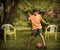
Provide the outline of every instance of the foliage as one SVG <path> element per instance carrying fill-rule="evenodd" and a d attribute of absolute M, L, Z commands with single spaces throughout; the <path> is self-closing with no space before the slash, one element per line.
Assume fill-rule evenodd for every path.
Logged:
<path fill-rule="evenodd" d="M 36 8 L 39 9 L 41 12 L 45 12 L 47 9 L 49 12 L 50 10 L 56 10 L 58 6 L 58 4 L 56 3 L 56 1 L 53 1 L 51 2 L 51 0 L 21 0 L 18 6 L 18 8 L 17 11 L 15 15 L 16 18 L 14 19 L 15 22 L 14 23 L 19 23 L 14 25 L 20 25 L 21 26 L 21 24 L 26 23 L 27 22 L 27 25 L 28 25 L 27 18 L 29 13 L 31 13 L 34 8 Z M 46 20 L 48 22 L 52 23 L 53 22 L 53 19 L 52 18 L 48 18 L 46 16 L 42 15 L 43 19 Z M 22 25 L 23 26 L 26 24 Z M 20 21 L 22 21 L 21 23 Z M 20 24 L 19 24 L 20 23 Z M 31 25 L 31 24 L 30 24 Z"/>
<path fill-rule="evenodd" d="M 36 8 L 40 10 L 41 12 L 45 12 L 48 11 L 53 10 L 57 12 L 57 20 L 51 18 L 47 18 L 46 16 L 42 15 L 43 19 L 50 23 L 52 23 L 53 22 L 58 24 L 59 27 L 59 24 L 57 23 L 60 19 L 59 17 L 60 15 L 59 14 L 60 12 L 58 12 L 59 10 L 57 9 L 60 9 L 59 5 L 60 5 L 60 4 L 59 4 L 60 0 L 20 0 L 17 11 L 16 12 L 14 15 L 14 20 L 13 24 L 16 26 L 24 26 L 28 27 L 32 24 L 28 22 L 27 23 L 28 14 L 31 13 L 34 8 Z M 11 1 L 9 0 L 8 1 L 8 5 L 9 9 L 8 7 L 9 10 L 11 8 L 9 7 L 10 5 L 11 7 L 10 2 Z M 0 0 L 1 4 L 3 0 Z M 13 1 L 15 0 L 11 0 L 12 1 Z M 0 13 L 1 14 L 2 14 L 4 13 Z M 56 22 L 53 21 L 55 20 Z M 11 18 L 10 20 L 12 20 Z M 52 2 L 51 3 L 51 1 L 52 1 Z M 14 4 L 13 3 L 13 5 L 14 5 Z M 0 10 L 1 10 L 1 9 L 0 8 Z M 9 14 L 9 11 L 8 12 Z M 4 15 L 2 15 L 2 16 L 3 16 Z M 43 25 L 44 27 L 44 24 Z"/>

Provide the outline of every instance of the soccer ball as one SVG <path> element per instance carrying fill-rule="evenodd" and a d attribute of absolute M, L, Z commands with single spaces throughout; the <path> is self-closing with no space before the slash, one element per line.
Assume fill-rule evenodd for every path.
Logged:
<path fill-rule="evenodd" d="M 42 44 L 41 43 L 37 43 L 36 46 L 38 49 L 42 48 Z"/>

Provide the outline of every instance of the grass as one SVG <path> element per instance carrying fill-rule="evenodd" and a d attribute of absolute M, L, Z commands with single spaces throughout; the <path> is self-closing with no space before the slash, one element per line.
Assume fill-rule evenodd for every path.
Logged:
<path fill-rule="evenodd" d="M 30 48 L 26 47 L 26 43 L 27 44 L 30 37 L 30 35 L 31 31 L 17 31 L 17 37 L 16 41 L 14 40 L 7 40 L 6 45 L 3 40 L 0 40 L 0 50 L 43 50 L 45 49 L 37 49 L 36 47 L 36 43 L 40 42 L 41 44 L 42 42 L 39 36 L 38 36 L 33 40 L 32 45 Z M 60 47 L 60 42 L 58 41 L 51 40 L 47 41 L 46 39 L 46 43 L 48 48 L 46 50 L 59 50 L 60 49 L 59 45 Z"/>

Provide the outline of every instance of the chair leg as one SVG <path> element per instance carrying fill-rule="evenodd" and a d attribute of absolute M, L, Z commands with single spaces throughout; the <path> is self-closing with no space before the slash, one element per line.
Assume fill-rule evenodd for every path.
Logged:
<path fill-rule="evenodd" d="M 4 40 L 6 44 L 6 34 L 4 32 Z"/>
<path fill-rule="evenodd" d="M 45 31 L 45 41 L 47 38 L 47 33 Z"/>
<path fill-rule="evenodd" d="M 15 41 L 16 39 L 16 32 L 15 34 Z"/>
<path fill-rule="evenodd" d="M 11 34 L 10 36 L 9 34 L 10 38 L 11 40 L 12 38 Z"/>
<path fill-rule="evenodd" d="M 49 41 L 49 37 L 50 37 L 48 32 L 48 39 Z"/>
<path fill-rule="evenodd" d="M 57 33 L 55 33 L 55 40 L 57 40 Z"/>

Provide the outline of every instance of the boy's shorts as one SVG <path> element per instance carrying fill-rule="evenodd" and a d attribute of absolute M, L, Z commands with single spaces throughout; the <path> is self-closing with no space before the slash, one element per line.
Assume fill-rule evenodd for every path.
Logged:
<path fill-rule="evenodd" d="M 42 34 L 42 29 L 36 29 L 32 30 L 31 36 L 36 36 L 40 34 L 41 32 Z"/>

